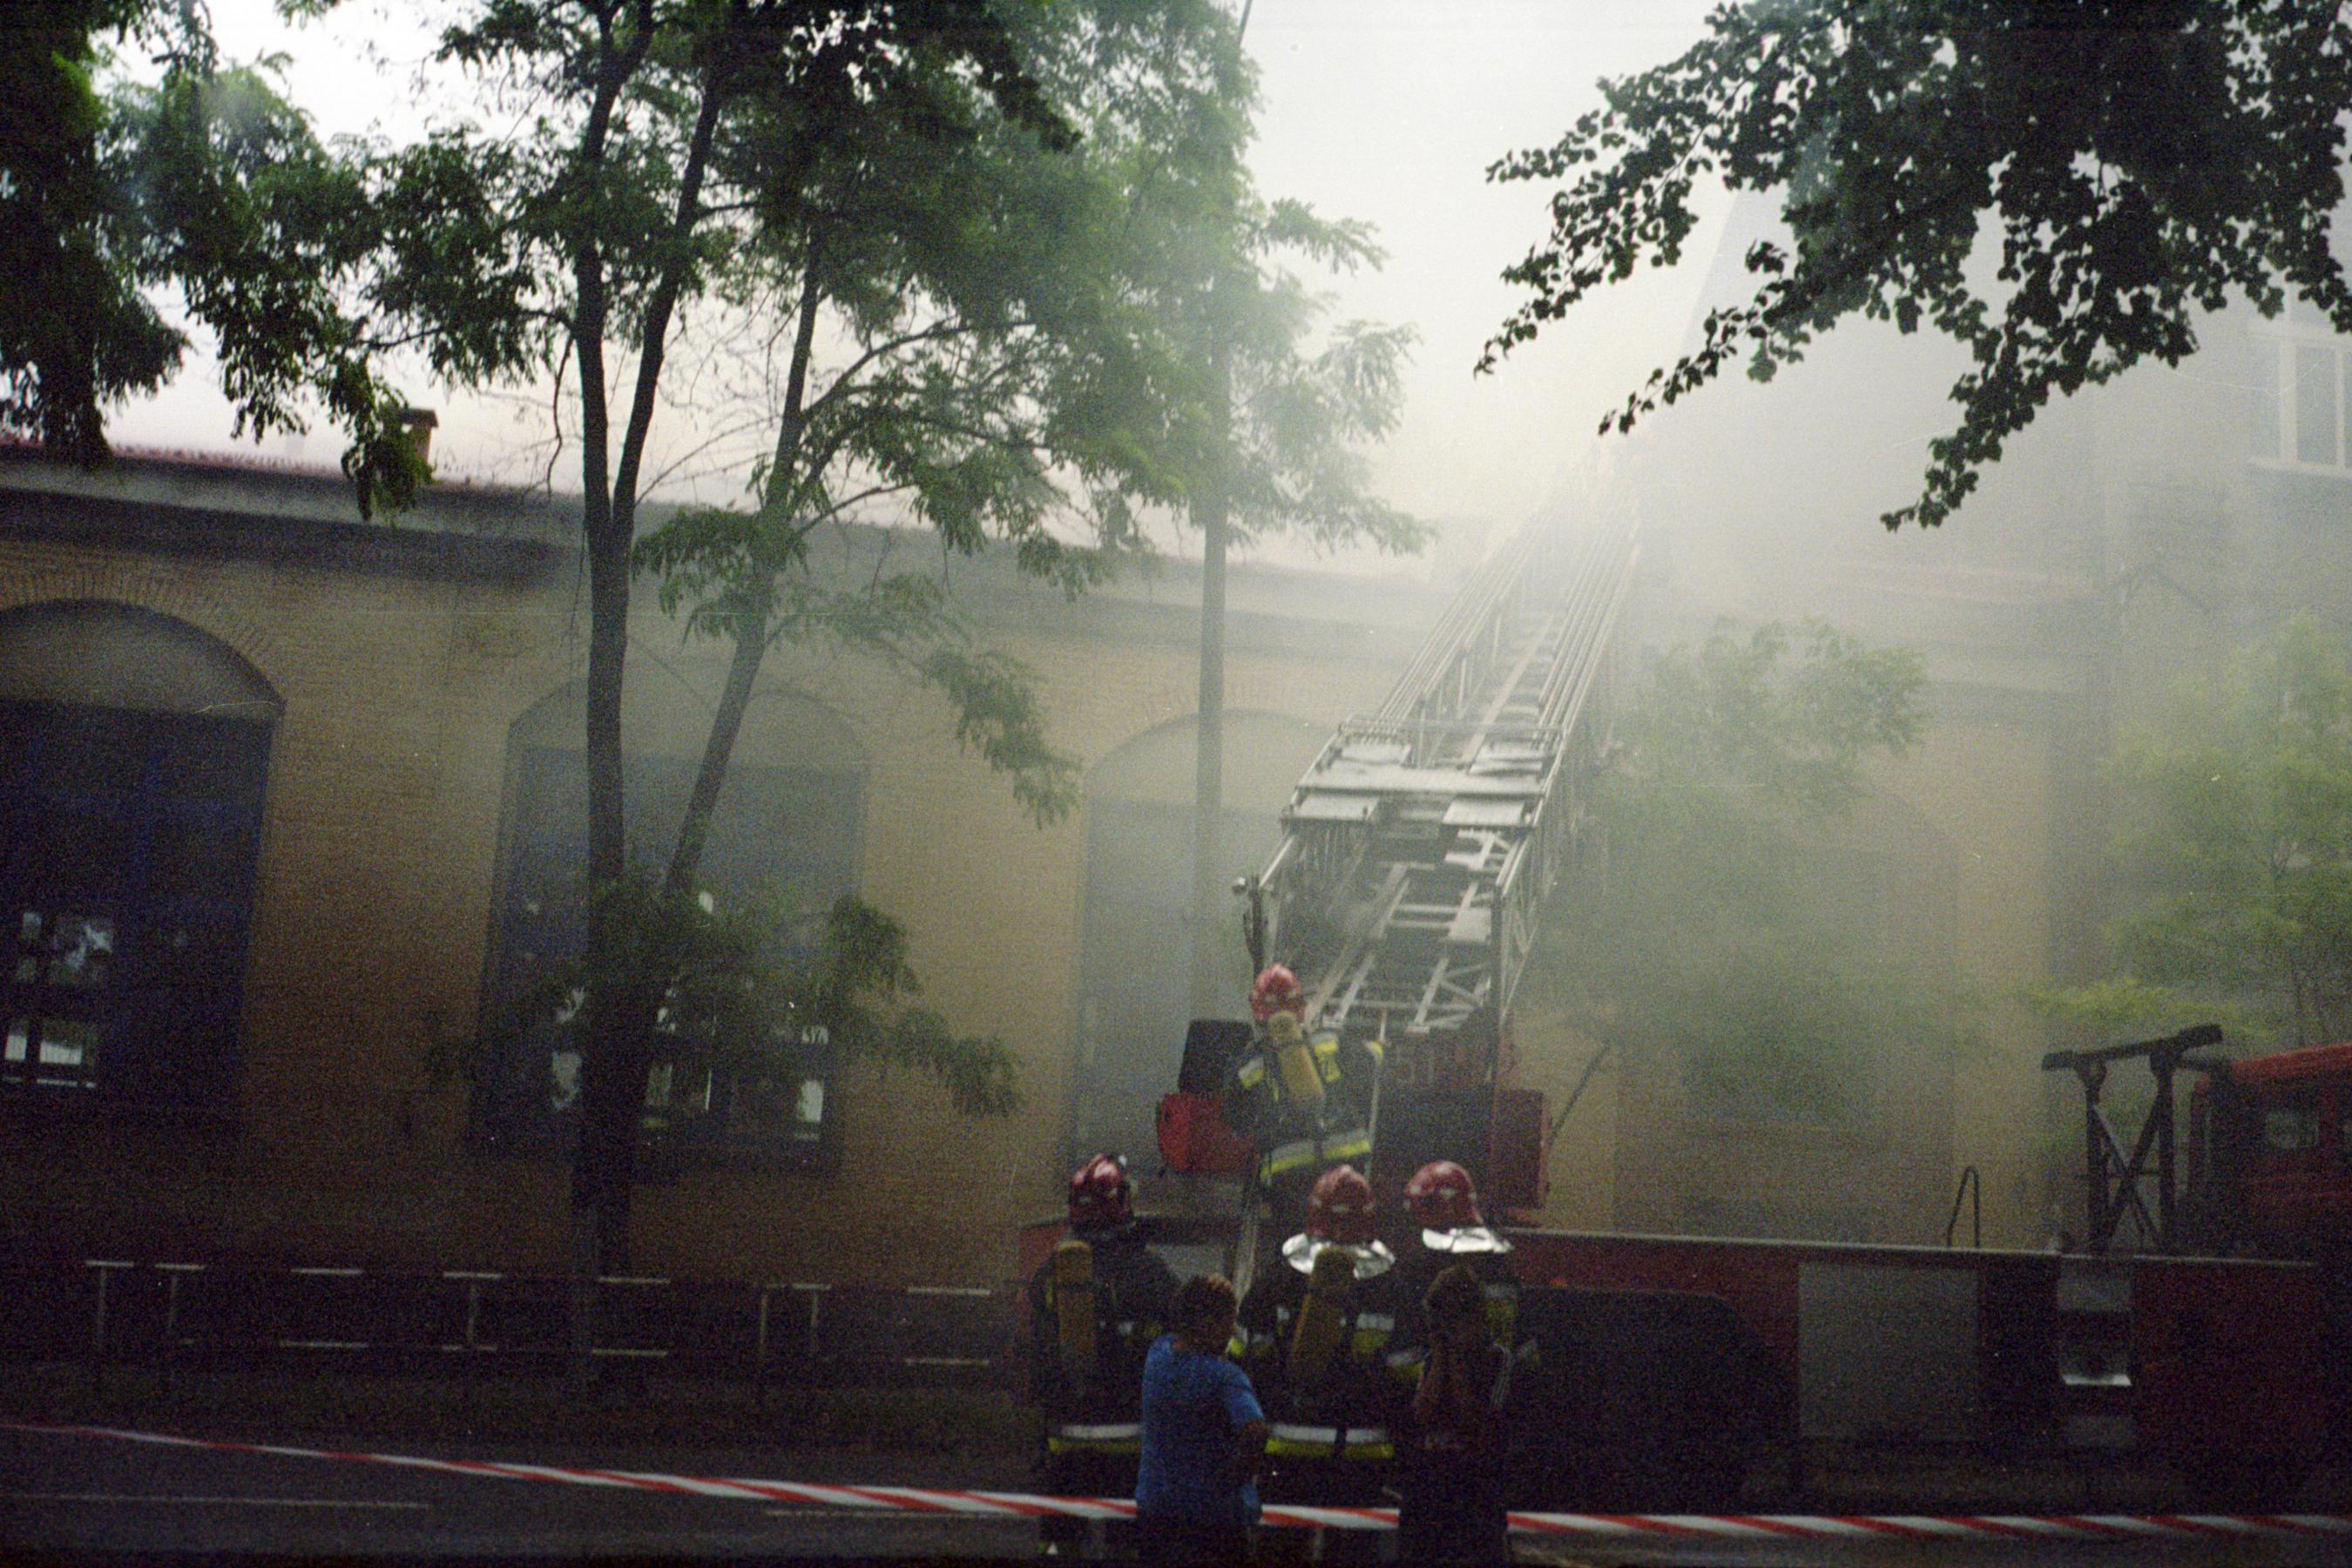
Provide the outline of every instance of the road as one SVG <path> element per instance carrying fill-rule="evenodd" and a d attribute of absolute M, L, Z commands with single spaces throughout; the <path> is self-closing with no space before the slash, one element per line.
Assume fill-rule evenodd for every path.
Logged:
<path fill-rule="evenodd" d="M 68 1554 L 142 1561 L 266 1554 L 349 1558 L 534 1559 L 1024 1558 L 1035 1552 L 1035 1526 L 1026 1520 L 850 1508 L 754 1496 L 698 1496 L 694 1477 L 776 1477 L 828 1486 L 1004 1489 L 1018 1462 L 1009 1456 L 982 1477 L 970 1459 L 834 1450 L 661 1455 L 662 1480 L 648 1478 L 646 1457 L 522 1451 L 510 1447 L 454 1452 L 410 1446 L 404 1455 L 465 1463 L 461 1472 L 346 1458 L 310 1458 L 54 1432 L 0 1430 L 0 1555 Z M 1801 1540 L 1697 1541 L 1670 1537 L 1607 1542 L 1517 1537 L 1519 1560 L 1563 1564 L 1901 1564 L 1907 1568 L 2051 1563 L 2122 1568 L 2352 1563 L 2352 1539 L 2273 1542 L 2213 1536 L 2088 1544 L 2002 1541 L 1930 1542 L 1873 1538 L 1830 1544 Z M 517 1478 L 490 1472 L 497 1466 L 560 1467 L 572 1479 Z"/>
<path fill-rule="evenodd" d="M 341 1557 L 558 1558 L 1025 1557 L 1035 1553 L 1036 1527 L 1019 1519 L 968 1519 L 709 1497 L 682 1492 L 435 1472 L 413 1468 L 0 1430 L 0 1557 L 24 1552 L 217 1556 L 261 1553 Z M 791 1456 L 794 1480 L 950 1487 L 972 1484 L 968 1462 L 827 1450 Z M 777 1475 L 777 1456 L 664 1454 L 663 1468 L 693 1476 Z M 456 1452 L 410 1444 L 404 1454 L 596 1469 L 598 1456 L 491 1447 Z"/>

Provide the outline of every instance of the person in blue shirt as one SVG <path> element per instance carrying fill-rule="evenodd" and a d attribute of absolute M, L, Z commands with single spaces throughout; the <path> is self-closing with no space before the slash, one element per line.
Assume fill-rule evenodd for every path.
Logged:
<path fill-rule="evenodd" d="M 1268 1428 L 1248 1374 L 1223 1353 L 1234 1331 L 1237 1303 L 1233 1286 L 1220 1275 L 1187 1279 L 1170 1305 L 1173 1331 L 1159 1338 L 1147 1355 L 1143 1375 L 1141 1452 L 1136 1495 L 1140 1552 L 1147 1563 L 1228 1563 L 1244 1559 L 1260 1506 L 1253 1477 L 1263 1458 Z"/>

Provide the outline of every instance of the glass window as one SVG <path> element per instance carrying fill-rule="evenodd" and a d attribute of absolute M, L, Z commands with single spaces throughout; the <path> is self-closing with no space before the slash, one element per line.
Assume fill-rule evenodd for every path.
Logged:
<path fill-rule="evenodd" d="M 646 1087 L 642 1123 L 646 1134 L 679 1149 L 733 1149 L 808 1163 L 829 1163 L 833 1153 L 833 1054 L 821 1030 L 747 1052 L 673 1031 L 665 1034 Z M 586 936 L 582 882 L 584 861 L 585 766 L 579 751 L 520 742 L 513 749 L 493 977 L 484 1005 L 486 1034 L 494 1036 L 501 1013 L 582 952 Z M 808 911 L 821 911 L 853 887 L 863 777 L 856 772 L 765 767 L 739 759 L 730 768 L 713 821 L 702 881 L 721 900 L 746 899 L 780 888 Z M 475 1104 L 476 1131 L 494 1147 L 554 1150 L 568 1147 L 580 1109 L 582 1064 L 571 1026 L 578 998 L 499 1047 Z M 694 774 L 691 762 L 631 754 L 624 764 L 632 825 L 631 858 L 641 865 L 656 865 L 674 837 Z"/>
<path fill-rule="evenodd" d="M 0 1092 L 37 1095 L 66 1091 L 125 1100 L 218 1106 L 232 1093 L 242 976 L 270 731 L 267 724 L 210 715 L 0 701 Z"/>
<path fill-rule="evenodd" d="M 2260 1111 L 2261 1149 L 2265 1155 L 2290 1155 L 2308 1152 L 2318 1148 L 2321 1124 L 2318 1107 L 2315 1102 L 2303 1101 L 2264 1105 Z"/>
<path fill-rule="evenodd" d="M 2282 432 L 2284 425 L 2281 382 L 2281 344 L 2273 338 L 2257 336 L 2249 341 L 2248 409 L 2249 453 L 2258 458 L 2275 460 L 2282 455 Z"/>
<path fill-rule="evenodd" d="M 2282 461 L 2306 468 L 2352 471 L 2352 342 L 2336 337 L 2324 321 L 2305 312 L 2293 318 L 2293 324 L 2277 321 L 2256 327 L 2249 340 L 2247 385 L 2248 451 L 2257 460 Z"/>
<path fill-rule="evenodd" d="M 2336 447 L 2339 420 L 2336 400 L 2339 379 L 2336 351 L 2329 345 L 2299 342 L 2295 349 L 2296 458 L 2304 463 L 2334 466 L 2340 461 Z"/>

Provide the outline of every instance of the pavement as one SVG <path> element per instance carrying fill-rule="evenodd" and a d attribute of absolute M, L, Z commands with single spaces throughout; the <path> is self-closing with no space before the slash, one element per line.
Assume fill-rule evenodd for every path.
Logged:
<path fill-rule="evenodd" d="M 418 1468 L 152 1445 L 59 1434 L 0 1431 L 0 1554 L 14 1560 L 29 1553 L 139 1561 L 274 1556 L 438 1560 L 1019 1558 L 1036 1552 L 1033 1522 L 737 1500 L 672 1491 L 441 1473 Z M 1029 1484 L 1025 1462 L 805 1447 L 788 1454 L 790 1479 L 835 1483 L 1021 1489 Z M 667 1449 L 603 1453 L 508 1443 L 464 1449 L 410 1445 L 401 1451 L 434 1458 L 709 1477 L 776 1476 L 778 1451 Z"/>
<path fill-rule="evenodd" d="M 1005 1560 L 1034 1555 L 1037 1531 L 1028 1519 L 945 1515 L 935 1499 L 905 1509 L 850 1506 L 822 1497 L 765 1495 L 760 1482 L 852 1489 L 851 1502 L 897 1503 L 890 1488 L 1019 1492 L 1034 1489 L 1024 1453 L 919 1454 L 865 1447 L 597 1449 L 551 1443 L 382 1446 L 306 1442 L 321 1452 L 260 1452 L 247 1443 L 135 1439 L 122 1433 L 0 1426 L 0 1559 L 119 1563 L 315 1558 L 378 1561 L 548 1561 Z M 2290 1521 L 2260 1525 L 2202 1518 L 2096 1524 L 2107 1540 L 2021 1539 L 2019 1526 L 1995 1526 L 1969 1539 L 1931 1538 L 1925 1518 L 1869 1531 L 1844 1519 L 1797 1522 L 1780 1519 L 1665 1523 L 1632 1535 L 1514 1538 L 1517 1560 L 1559 1564 L 1902 1564 L 1927 1568 L 2022 1563 L 2164 1568 L 2282 1563 L 2352 1564 L 2352 1531 Z M 500 1474 L 500 1468 L 542 1468 L 538 1475 Z"/>

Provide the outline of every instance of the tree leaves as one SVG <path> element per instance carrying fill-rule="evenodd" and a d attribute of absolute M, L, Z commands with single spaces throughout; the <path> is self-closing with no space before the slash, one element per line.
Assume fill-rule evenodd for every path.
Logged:
<path fill-rule="evenodd" d="M 1580 1028 L 1622 1050 L 1679 1055 L 1696 1101 L 1836 1122 L 1859 1113 L 1873 1089 L 1866 1065 L 1883 1048 L 1924 1038 L 1956 1047 L 1967 1037 L 1973 999 L 1932 971 L 1887 955 L 1875 933 L 1844 918 L 1828 883 L 1843 871 L 1826 830 L 1861 800 L 1865 763 L 1908 750 L 1924 730 L 1921 660 L 1908 650 L 1872 647 L 1822 625 L 1762 626 L 1743 637 L 1720 626 L 1702 644 L 1668 649 L 1652 663 L 1646 685 L 1619 719 L 1620 747 L 1593 784 L 1589 830 L 1607 852 L 1598 874 L 1564 881 L 1537 966 L 1563 994 Z"/>
<path fill-rule="evenodd" d="M 2037 994 L 2043 1012 L 2069 1022 L 2104 1021 L 2101 1005 L 2125 994 L 2158 1022 L 2224 1014 L 2249 1043 L 2320 1044 L 2352 1035 L 2352 649 L 2342 637 L 2301 618 L 2235 658 L 2221 681 L 2206 678 L 2176 690 L 2158 717 L 2125 733 L 2113 767 L 2123 809 L 2118 847 L 2137 887 L 2134 908 L 2110 926 L 2118 973 L 2090 986 Z"/>
<path fill-rule="evenodd" d="M 914 1003 L 920 990 L 899 922 L 851 894 L 814 910 L 791 889 L 772 888 L 740 904 L 724 903 L 707 892 L 663 903 L 650 882 L 629 881 L 614 892 L 616 927 L 625 934 L 615 967 L 603 974 L 583 959 L 552 967 L 478 1038 L 440 1043 L 428 1068 L 433 1082 L 479 1081 L 507 1063 L 509 1051 L 526 1039 L 544 1050 L 553 1038 L 579 1050 L 587 1043 L 583 999 L 600 978 L 635 984 L 653 963 L 657 1005 L 650 1057 L 690 1059 L 706 1068 L 756 1075 L 805 1039 L 822 1037 L 844 1060 L 863 1058 L 937 1081 L 960 1114 L 1003 1117 L 1020 1109 L 1019 1058 L 996 1037 L 958 1035 L 937 1013 Z"/>
<path fill-rule="evenodd" d="M 199 7 L 127 0 L 80 0 L 16 16 L 0 35 L 0 90 L 11 107 L 0 145 L 0 428 L 26 431 L 60 457 L 89 464 L 105 457 L 104 406 L 132 394 L 155 390 L 179 368 L 186 339 L 160 318 L 145 289 L 176 287 L 193 320 L 212 331 L 237 435 L 303 428 L 302 400 L 319 400 L 352 440 L 345 458 L 362 512 L 411 500 L 425 472 L 398 423 L 404 400 L 378 377 L 359 322 L 343 295 L 372 237 L 354 171 L 318 142 L 305 118 L 278 94 L 271 74 L 282 62 L 222 68 Z M 96 36 L 110 31 L 156 51 L 164 70 L 152 86 L 119 85 L 102 96 L 95 82 L 105 58 Z"/>
<path fill-rule="evenodd" d="M 1921 496 L 1882 518 L 1888 528 L 1941 523 L 2053 395 L 2070 395 L 2147 360 L 2174 365 L 2197 350 L 2194 318 L 2240 295 L 2275 314 L 2284 281 L 2352 331 L 2352 292 L 2327 239 L 2343 192 L 2344 110 L 2352 106 L 2352 20 L 2340 7 L 2219 0 L 1756 0 L 1715 10 L 1705 38 L 1675 60 L 1604 87 L 1605 107 L 1582 117 L 1558 142 L 1498 160 L 1489 179 L 1568 181 L 1552 197 L 1550 236 L 1503 275 L 1531 292 L 1485 347 L 1483 372 L 1584 299 L 1643 264 L 1672 265 L 1694 227 L 1693 184 L 1712 174 L 1733 191 L 1776 192 L 1795 247 L 1753 247 L 1746 268 L 1761 280 L 1748 301 L 1711 310 L 1699 346 L 1654 375 L 1601 425 L 1621 432 L 1745 358 L 1750 376 L 1767 381 L 1823 331 L 1857 312 L 1911 331 L 1924 323 L 1965 345 L 1974 363 L 1950 388 L 1959 423 L 1932 443 Z M 1982 237 L 1999 241 L 1998 288 L 1982 290 L 1966 268 Z"/>

